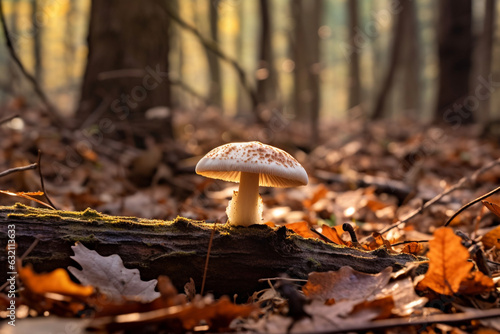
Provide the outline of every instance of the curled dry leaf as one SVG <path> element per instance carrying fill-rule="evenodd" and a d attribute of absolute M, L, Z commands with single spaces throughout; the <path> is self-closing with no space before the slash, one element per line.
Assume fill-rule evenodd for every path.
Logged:
<path fill-rule="evenodd" d="M 140 277 L 139 269 L 131 269 L 125 268 L 122 260 L 118 255 L 114 254 L 110 256 L 104 257 L 100 255 L 95 251 L 87 249 L 83 244 L 78 243 L 72 247 L 75 254 L 72 258 L 82 266 L 82 271 L 74 267 L 67 268 L 82 284 L 91 285 L 97 288 L 112 301 L 120 301 L 126 299 L 137 299 L 143 302 L 149 302 L 159 297 L 161 295 L 154 290 L 158 280 L 142 281 Z"/>
<path fill-rule="evenodd" d="M 479 272 L 471 272 L 474 263 L 468 261 L 470 256 L 468 251 L 461 243 L 461 238 L 456 235 L 451 228 L 444 227 L 436 230 L 434 234 L 434 238 L 429 243 L 430 249 L 428 255 L 429 261 L 429 268 L 423 280 L 419 282 L 417 287 L 422 290 L 427 288 L 444 295 L 452 295 L 457 292 L 468 293 L 477 293 L 491 289 L 493 285 L 492 279 Z"/>
<path fill-rule="evenodd" d="M 500 203 L 498 204 L 497 205 L 497 201 L 495 201 L 490 198 L 487 200 L 483 200 L 482 203 L 488 209 L 497 216 L 500 217 Z"/>
<path fill-rule="evenodd" d="M 314 272 L 309 274 L 308 282 L 303 286 L 302 290 L 307 297 L 314 299 L 320 299 L 325 301 L 333 299 L 337 302 L 344 299 L 353 300 L 365 299 L 369 296 L 380 292 L 387 284 L 391 278 L 392 268 L 388 267 L 378 274 L 368 274 L 359 272 L 346 265 L 337 271 L 321 272 Z"/>
<path fill-rule="evenodd" d="M 407 244 L 402 248 L 401 252 L 409 254 L 413 254 L 416 255 L 423 251 L 423 246 L 421 243 L 415 242 L 411 242 Z"/>

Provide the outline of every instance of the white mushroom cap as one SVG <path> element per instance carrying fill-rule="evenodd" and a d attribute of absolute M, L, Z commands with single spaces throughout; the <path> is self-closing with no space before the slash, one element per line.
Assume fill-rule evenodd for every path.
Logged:
<path fill-rule="evenodd" d="M 203 157 L 198 163 L 196 167 L 196 173 L 206 177 L 235 182 L 239 182 L 241 173 L 242 172 L 259 174 L 259 185 L 270 187 L 291 187 L 305 185 L 308 183 L 308 177 L 306 172 L 302 166 L 288 153 L 280 149 L 256 141 L 252 142 L 230 143 L 218 147 L 212 150 Z"/>

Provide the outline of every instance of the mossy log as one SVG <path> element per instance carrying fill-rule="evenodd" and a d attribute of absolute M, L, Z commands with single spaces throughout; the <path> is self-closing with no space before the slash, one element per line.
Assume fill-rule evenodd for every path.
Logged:
<path fill-rule="evenodd" d="M 18 204 L 14 206 L 0 206 L 0 220 L 3 232 L 0 236 L 0 248 L 6 250 L 8 225 L 15 225 L 15 240 L 18 245 L 17 252 L 19 257 L 38 238 L 39 242 L 25 259 L 24 263 L 31 263 L 37 272 L 46 272 L 60 267 L 65 268 L 76 263 L 69 257 L 74 254 L 71 248 L 77 241 L 105 256 L 118 253 L 127 268 L 139 268 L 143 280 L 155 279 L 160 275 L 168 275 L 179 290 L 193 277 L 198 290 L 202 280 L 208 245 L 214 224 L 180 218 L 170 221 L 166 221 L 104 215 L 90 209 L 81 212 L 59 211 L 34 208 Z M 417 257 L 405 254 L 393 255 L 383 249 L 367 252 L 356 249 L 332 245 L 316 239 L 305 239 L 283 227 L 274 229 L 264 225 L 256 225 L 248 227 L 234 227 L 220 224 L 215 230 L 207 273 L 206 290 L 217 295 L 238 295 L 243 298 L 267 285 L 257 281 L 261 278 L 275 277 L 285 273 L 292 277 L 306 279 L 309 272 L 336 270 L 343 266 L 350 266 L 356 270 L 368 273 L 377 273 L 390 266 L 397 270 L 409 262 L 418 261 Z M 6 251 L 1 251 L 0 263 L 6 263 Z M 5 282 L 7 270 L 2 270 L 0 281 Z"/>

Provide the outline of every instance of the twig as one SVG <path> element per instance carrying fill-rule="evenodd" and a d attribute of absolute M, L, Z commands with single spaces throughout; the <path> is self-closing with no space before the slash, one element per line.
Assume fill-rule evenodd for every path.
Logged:
<path fill-rule="evenodd" d="M 456 217 L 465 210 L 471 206 L 483 200 L 500 191 L 500 187 L 498 187 L 493 190 L 479 197 L 468 203 L 463 206 L 450 217 L 444 225 L 445 227 L 449 225 L 454 218 Z"/>
<path fill-rule="evenodd" d="M 15 114 L 8 116 L 0 120 L 0 125 L 10 121 L 15 118 L 20 116 L 18 115 L 20 114 L 15 113 Z"/>
<path fill-rule="evenodd" d="M 25 166 L 13 168 L 0 172 L 0 177 L 2 177 L 16 172 L 29 170 L 34 169 L 36 169 L 38 165 L 37 163 L 35 163 Z"/>
<path fill-rule="evenodd" d="M 28 80 L 32 85 L 35 92 L 46 107 L 48 116 L 58 125 L 64 125 L 64 123 L 55 107 L 52 105 L 36 80 L 30 73 L 28 73 L 17 54 L 14 48 L 6 23 L 5 16 L 3 10 L 3 2 L 4 1 L 0 0 L 0 19 L 8 50 L 10 55 L 19 68 L 22 73 Z"/>
<path fill-rule="evenodd" d="M 216 228 L 216 225 L 218 221 L 215 221 L 213 225 L 213 228 L 211 232 L 208 248 L 207 253 L 204 270 L 201 288 L 200 294 L 203 296 L 206 279 L 208 268 L 210 252 L 211 251 L 212 243 L 214 236 Z"/>
<path fill-rule="evenodd" d="M 41 157 L 42 155 L 41 150 L 38 150 L 38 156 L 37 163 L 40 180 L 41 186 L 45 197 L 48 202 L 52 207 L 55 210 L 57 210 L 56 206 L 53 203 L 49 197 L 46 191 L 44 183 L 44 179 L 42 174 L 41 161 Z"/>
<path fill-rule="evenodd" d="M 424 205 L 417 209 L 411 212 L 403 218 L 390 226 L 382 230 L 379 234 L 384 234 L 401 224 L 405 223 L 412 218 L 423 212 L 426 209 L 440 200 L 445 196 L 458 189 L 468 182 L 474 180 L 481 174 L 494 167 L 495 166 L 500 164 L 500 158 L 493 161 L 484 166 L 469 176 L 463 177 L 454 185 L 425 203 Z"/>
<path fill-rule="evenodd" d="M 379 329 L 410 326 L 428 326 L 436 323 L 457 325 L 455 324 L 459 322 L 461 323 L 470 321 L 500 317 L 500 309 L 497 308 L 493 309 L 452 314 L 440 314 L 418 317 L 420 316 L 412 316 L 404 318 L 395 318 L 362 323 L 363 324 L 355 324 L 350 326 L 340 327 L 329 331 L 315 332 L 318 334 L 331 334 L 336 333 L 373 331 Z"/>
<path fill-rule="evenodd" d="M 415 241 L 409 240 L 400 242 L 396 243 L 390 245 L 392 246 L 396 246 L 412 243 L 425 243 L 430 241 L 428 240 L 417 240 Z"/>
<path fill-rule="evenodd" d="M 294 282 L 306 282 L 309 280 L 303 279 L 297 279 L 286 277 L 276 277 L 272 278 L 262 278 L 257 281 L 262 282 L 274 280 L 280 280 Z"/>
<path fill-rule="evenodd" d="M 330 243 L 337 244 L 331 240 L 327 237 L 313 228 L 310 228 L 310 231 L 316 234 L 322 239 L 323 239 L 323 241 Z"/>

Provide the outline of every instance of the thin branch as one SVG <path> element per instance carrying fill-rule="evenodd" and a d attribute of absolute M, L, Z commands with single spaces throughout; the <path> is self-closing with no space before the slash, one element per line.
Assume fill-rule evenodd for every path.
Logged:
<path fill-rule="evenodd" d="M 316 332 L 322 334 L 373 331 L 379 329 L 384 329 L 397 327 L 414 326 L 427 326 L 438 323 L 443 324 L 450 324 L 454 325 L 460 323 L 483 319 L 496 318 L 500 317 L 500 309 L 497 308 L 493 309 L 476 311 L 471 311 L 463 313 L 449 314 L 440 314 L 425 316 L 412 316 L 404 318 L 399 318 L 387 319 L 369 322 L 342 327 L 329 331 Z"/>
<path fill-rule="evenodd" d="M 38 165 L 37 163 L 35 163 L 25 166 L 13 168 L 0 172 L 0 177 L 2 177 L 16 172 L 29 170 L 36 169 Z"/>
<path fill-rule="evenodd" d="M 45 106 L 47 111 L 48 116 L 58 125 L 63 125 L 64 123 L 55 107 L 52 105 L 36 80 L 25 68 L 16 52 L 9 33 L 3 9 L 3 2 L 4 1 L 0 0 L 0 18 L 1 24 L 5 38 L 8 51 L 10 55 L 19 68 L 22 73 L 26 78 L 31 83 L 33 87 L 35 92 Z"/>
<path fill-rule="evenodd" d="M 468 208 L 477 203 L 487 198 L 500 191 L 500 187 L 498 187 L 493 190 L 479 197 L 468 203 L 463 206 L 450 217 L 444 225 L 445 227 L 449 225 L 453 219 Z"/>
<path fill-rule="evenodd" d="M 500 158 L 493 161 L 484 166 L 469 176 L 461 178 L 456 184 L 449 188 L 445 191 L 439 194 L 427 202 L 419 208 L 411 212 L 403 218 L 390 226 L 382 230 L 379 234 L 384 234 L 401 224 L 405 223 L 414 217 L 421 213 L 426 209 L 440 200 L 445 196 L 462 187 L 468 182 L 476 180 L 479 175 L 500 164 Z"/>
<path fill-rule="evenodd" d="M 214 236 L 216 228 L 216 223 L 217 225 L 218 221 L 215 221 L 213 225 L 213 227 L 211 233 L 208 247 L 206 259 L 204 269 L 201 288 L 200 294 L 203 296 L 206 279 L 208 268 L 210 254 L 212 246 L 212 243 Z"/>
<path fill-rule="evenodd" d="M 41 161 L 41 157 L 42 155 L 41 150 L 38 150 L 38 156 L 37 163 L 40 180 L 41 186 L 45 197 L 48 202 L 52 207 L 55 210 L 57 210 L 56 206 L 53 203 L 49 197 L 46 191 L 44 183 L 44 179 L 42 174 Z"/>
<path fill-rule="evenodd" d="M 425 243 L 430 241 L 428 240 L 409 240 L 400 242 L 396 243 L 390 245 L 392 246 L 397 246 L 413 243 Z"/>
<path fill-rule="evenodd" d="M 251 100 L 254 113 L 259 122 L 264 122 L 257 109 L 258 103 L 258 96 L 256 91 L 250 83 L 244 70 L 237 61 L 226 54 L 221 50 L 216 42 L 205 38 L 199 31 L 181 18 L 171 9 L 167 7 L 167 13 L 172 20 L 176 22 L 179 26 L 192 33 L 199 40 L 202 45 L 212 52 L 222 60 L 230 64 L 234 68 L 238 75 L 239 80 L 242 86 L 249 96 Z"/>

